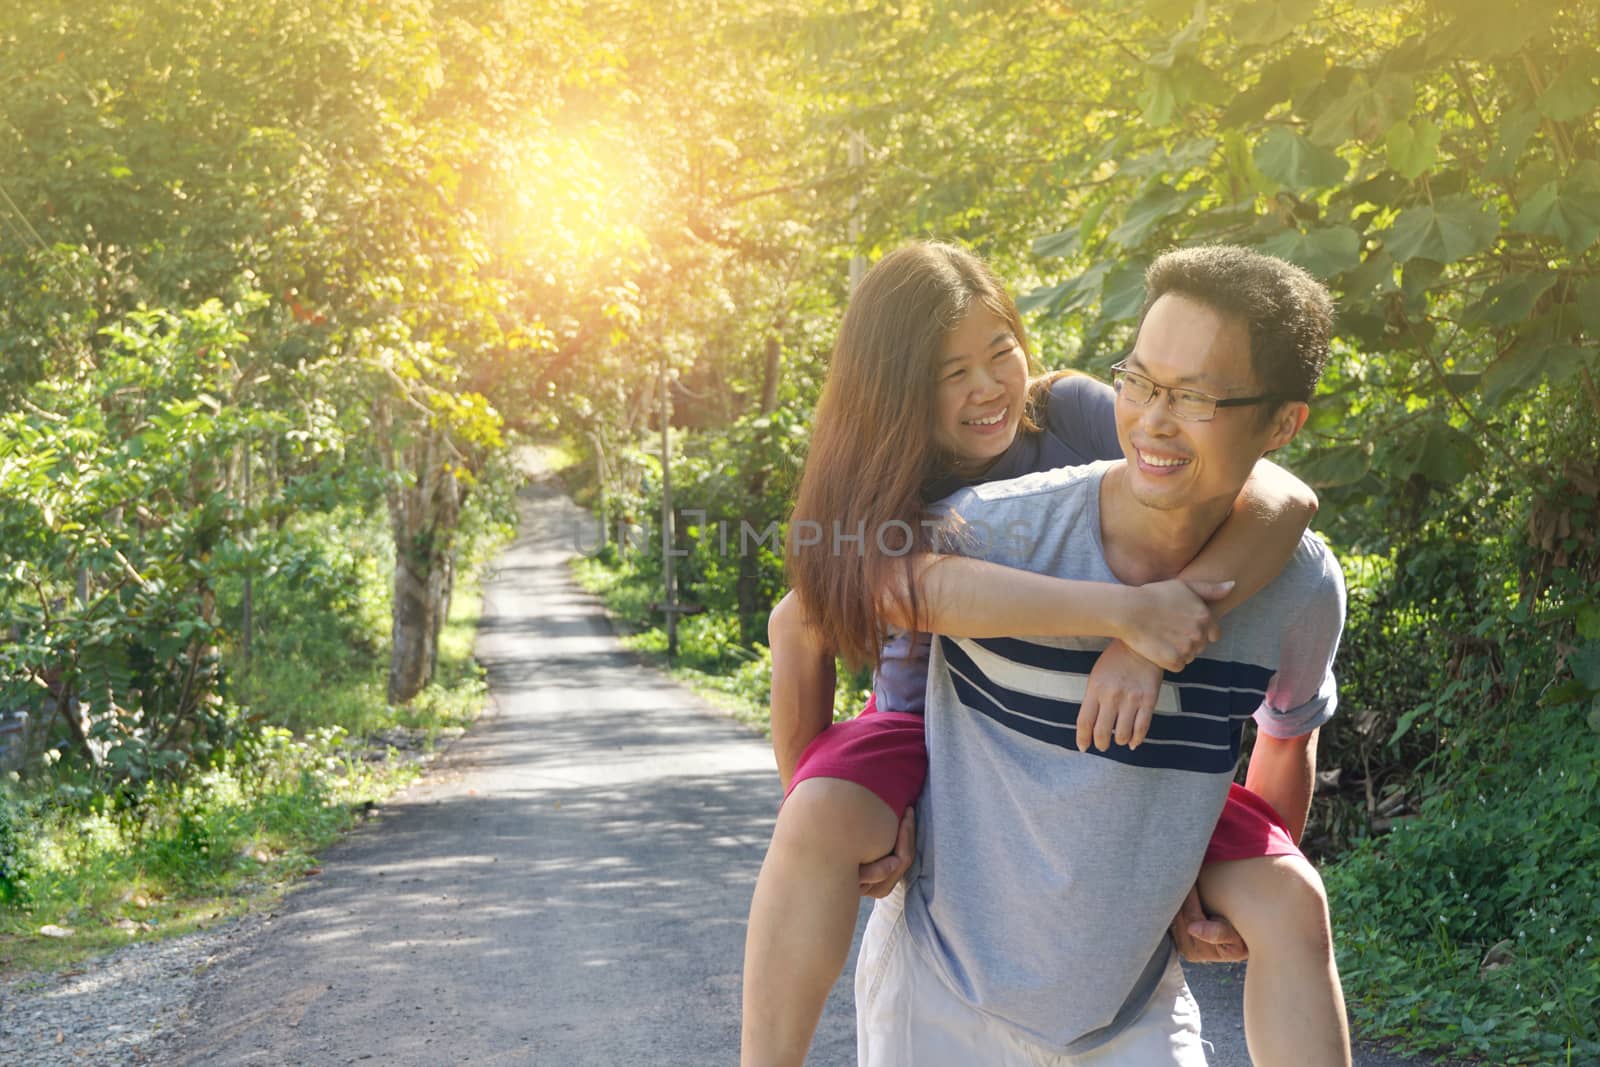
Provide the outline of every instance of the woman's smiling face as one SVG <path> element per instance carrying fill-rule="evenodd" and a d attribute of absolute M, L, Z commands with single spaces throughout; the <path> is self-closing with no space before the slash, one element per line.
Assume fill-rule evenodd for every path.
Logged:
<path fill-rule="evenodd" d="M 936 373 L 934 443 L 959 463 L 963 474 L 979 473 L 1002 455 L 1014 440 L 1021 420 L 1028 379 L 1027 356 L 1006 320 L 976 301 L 959 325 L 946 337 Z"/>

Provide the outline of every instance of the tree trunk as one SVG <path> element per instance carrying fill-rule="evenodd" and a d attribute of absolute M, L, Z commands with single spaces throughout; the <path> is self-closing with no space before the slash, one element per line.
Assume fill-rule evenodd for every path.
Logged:
<path fill-rule="evenodd" d="M 436 432 L 430 432 L 407 452 L 411 476 L 404 485 L 389 490 L 388 501 L 396 553 L 392 605 L 392 646 L 387 698 L 391 704 L 406 704 L 431 680 L 437 657 L 437 639 L 448 598 L 450 562 L 463 496 L 461 484 L 446 461 L 446 448 Z"/>
<path fill-rule="evenodd" d="M 758 555 L 741 553 L 739 560 L 739 573 L 736 583 L 736 599 L 742 643 L 747 647 L 765 638 L 767 617 L 771 604 L 762 602 L 760 595 L 760 561 Z M 781 367 L 781 345 L 778 333 L 774 332 L 768 339 L 765 355 L 761 409 L 762 415 L 771 415 L 776 409 Z M 751 500 L 762 500 L 769 472 L 758 468 L 750 476 L 747 486 Z M 746 515 L 742 519 L 758 530 L 765 528 L 766 517 Z M 770 433 L 770 429 L 763 432 L 763 439 Z"/>
<path fill-rule="evenodd" d="M 781 343 L 776 333 L 768 339 L 765 355 L 761 409 L 762 414 L 769 415 L 776 410 L 780 370 Z"/>

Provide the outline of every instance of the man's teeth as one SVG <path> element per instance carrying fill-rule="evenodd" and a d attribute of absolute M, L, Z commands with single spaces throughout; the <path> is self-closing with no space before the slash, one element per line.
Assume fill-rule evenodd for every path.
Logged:
<path fill-rule="evenodd" d="M 1157 457 L 1141 451 L 1139 454 L 1142 461 L 1148 465 L 1158 467 L 1175 467 L 1183 465 L 1190 461 L 1186 459 L 1172 459 Z"/>
<path fill-rule="evenodd" d="M 1003 409 L 990 417 L 981 419 L 965 420 L 968 425 L 985 426 L 995 425 L 1001 422 L 1007 413 L 1008 409 Z"/>

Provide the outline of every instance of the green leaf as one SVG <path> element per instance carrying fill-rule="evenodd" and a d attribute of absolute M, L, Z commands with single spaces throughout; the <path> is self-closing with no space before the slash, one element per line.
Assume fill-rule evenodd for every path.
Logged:
<path fill-rule="evenodd" d="M 1293 229 L 1263 242 L 1260 247 L 1263 251 L 1296 264 L 1319 278 L 1327 278 L 1355 268 L 1360 262 L 1361 240 L 1356 231 L 1347 226 L 1335 226 L 1304 233 Z"/>
<path fill-rule="evenodd" d="M 1220 154 L 1221 166 L 1214 169 L 1214 183 L 1225 201 L 1253 201 L 1256 196 L 1270 195 L 1275 189 L 1275 183 L 1262 174 L 1254 162 L 1252 148 L 1247 137 L 1241 131 L 1231 130 L 1225 133 Z"/>
<path fill-rule="evenodd" d="M 1600 691 L 1600 641 L 1591 640 L 1573 651 L 1568 658 L 1568 666 L 1572 670 L 1574 677 L 1591 691 Z"/>
<path fill-rule="evenodd" d="M 1339 446 L 1314 453 L 1296 466 L 1296 472 L 1307 484 L 1316 489 L 1323 489 L 1355 483 L 1365 477 L 1371 467 L 1372 448 L 1370 444 Z"/>
<path fill-rule="evenodd" d="M 1333 186 L 1342 181 L 1348 172 L 1348 164 L 1334 152 L 1314 145 L 1290 128 L 1279 126 L 1268 131 L 1255 148 L 1253 160 L 1262 173 L 1292 190 Z"/>
<path fill-rule="evenodd" d="M 1484 169 L 1484 176 L 1491 178 L 1509 177 L 1516 172 L 1523 159 L 1529 142 L 1541 126 L 1541 117 L 1533 110 L 1514 111 L 1503 117 L 1496 123 L 1497 129 L 1496 142 L 1490 153 Z"/>
<path fill-rule="evenodd" d="M 1117 321 L 1133 319 L 1143 307 L 1145 295 L 1144 276 L 1146 264 L 1137 261 L 1124 264 L 1116 268 L 1106 277 L 1100 299 L 1100 312 L 1102 319 Z"/>
<path fill-rule="evenodd" d="M 1577 680 L 1570 679 L 1563 682 L 1552 685 L 1543 691 L 1540 698 L 1541 706 L 1557 706 L 1579 702 L 1590 696 L 1590 690 Z"/>
<path fill-rule="evenodd" d="M 1057 285 L 1033 291 L 1025 295 L 1017 301 L 1019 311 L 1026 312 L 1043 309 L 1049 315 L 1063 315 L 1084 308 L 1099 298 L 1103 281 L 1110 268 L 1110 263 L 1102 262 L 1079 275 Z"/>
<path fill-rule="evenodd" d="M 1488 366 L 1484 371 L 1481 388 L 1486 398 L 1492 403 L 1499 403 L 1518 390 L 1536 384 L 1542 377 L 1559 383 L 1572 377 L 1579 368 L 1593 365 L 1597 361 L 1595 350 L 1571 344 L 1554 344 L 1526 338 Z"/>
<path fill-rule="evenodd" d="M 1563 183 L 1550 182 L 1540 188 L 1526 202 L 1511 223 L 1511 228 L 1529 233 L 1556 238 L 1575 255 L 1587 251 L 1600 236 L 1600 187 L 1576 180 Z"/>
<path fill-rule="evenodd" d="M 1320 81 L 1327 67 L 1326 53 L 1321 47 L 1303 47 L 1269 64 L 1253 87 L 1235 97 L 1218 121 L 1219 129 L 1237 129 L 1263 117 L 1273 105 L 1290 98 L 1296 93 L 1315 85 Z"/>
<path fill-rule="evenodd" d="M 1391 255 L 1385 250 L 1380 249 L 1367 257 L 1359 267 L 1346 272 L 1341 289 L 1343 296 L 1347 299 L 1368 303 L 1382 296 L 1399 290 L 1399 284 L 1395 276 L 1396 265 Z"/>
<path fill-rule="evenodd" d="M 1164 126 L 1170 122 L 1176 110 L 1177 100 L 1176 83 L 1169 69 L 1147 66 L 1145 73 L 1145 86 L 1137 101 L 1145 123 L 1152 126 Z"/>
<path fill-rule="evenodd" d="M 1179 58 L 1190 52 L 1206 28 L 1207 17 L 1204 5 L 1196 5 L 1191 17 L 1184 27 L 1170 38 L 1165 49 L 1147 60 L 1150 65 L 1162 69 L 1170 69 Z"/>
<path fill-rule="evenodd" d="M 1387 133 L 1385 141 L 1388 161 L 1391 168 L 1408 180 L 1414 180 L 1434 165 L 1441 136 L 1441 128 L 1425 117 L 1415 124 L 1409 121 L 1403 121 L 1392 126 Z"/>
<path fill-rule="evenodd" d="M 1600 640 L 1600 604 L 1586 604 L 1581 607 L 1577 613 L 1575 623 L 1577 635 L 1588 640 Z"/>
<path fill-rule="evenodd" d="M 1600 733 L 1600 696 L 1597 696 L 1592 702 L 1587 718 L 1588 725 L 1595 733 Z"/>
<path fill-rule="evenodd" d="M 1546 272 L 1513 275 L 1491 286 L 1470 307 L 1462 321 L 1473 324 L 1486 323 L 1497 326 L 1504 326 L 1527 320 L 1539 298 L 1553 286 L 1558 279 L 1557 275 Z"/>
<path fill-rule="evenodd" d="M 1600 90 L 1596 89 L 1593 78 L 1581 64 L 1573 62 L 1548 86 L 1537 102 L 1539 113 L 1556 122 L 1565 122 L 1587 116 L 1600 105 Z"/>
<path fill-rule="evenodd" d="M 1421 205 L 1403 211 L 1385 235 L 1386 247 L 1396 261 L 1402 263 L 1420 257 L 1447 265 L 1493 246 L 1499 232 L 1500 220 L 1493 205 L 1463 194 L 1441 199 L 1432 205 Z"/>
<path fill-rule="evenodd" d="M 1352 77 L 1344 95 L 1321 108 L 1309 131 L 1309 139 L 1323 146 L 1334 146 L 1352 138 L 1363 141 L 1376 140 L 1410 112 L 1414 98 L 1414 91 L 1411 79 L 1403 74 L 1389 73 L 1381 75 L 1374 81 L 1359 73 Z"/>
<path fill-rule="evenodd" d="M 1035 238 L 1030 248 L 1034 256 L 1042 258 L 1063 257 L 1074 254 L 1079 247 L 1080 239 L 1079 231 L 1076 228 L 1053 234 Z"/>
<path fill-rule="evenodd" d="M 1268 44 L 1284 36 L 1311 18 L 1316 12 L 1317 0 L 1255 0 L 1239 10 L 1232 20 L 1231 27 L 1236 38 L 1247 44 Z"/>
<path fill-rule="evenodd" d="M 1124 248 L 1135 248 L 1143 244 L 1165 220 L 1180 213 L 1202 194 L 1196 190 L 1179 191 L 1165 184 L 1158 184 L 1129 206 L 1121 224 L 1110 233 L 1110 240 Z"/>
<path fill-rule="evenodd" d="M 1591 342 L 1600 343 L 1600 278 L 1593 278 L 1581 284 L 1576 291 L 1576 297 L 1580 321 Z"/>
<path fill-rule="evenodd" d="M 1417 720 L 1425 713 L 1433 709 L 1432 702 L 1424 701 L 1409 709 L 1398 718 L 1396 725 L 1389 738 L 1389 744 L 1394 745 L 1406 735 Z"/>
<path fill-rule="evenodd" d="M 1442 47 L 1462 52 L 1469 58 L 1486 59 L 1514 53 L 1549 23 L 1553 5 L 1549 0 L 1530 0 L 1514 5 L 1498 0 L 1456 0 L 1445 8 L 1456 16 L 1443 35 Z"/>
<path fill-rule="evenodd" d="M 1388 472 L 1396 477 L 1408 478 L 1414 474 L 1421 474 L 1431 482 L 1448 485 L 1459 481 L 1482 465 L 1483 452 L 1468 435 L 1441 421 L 1433 421 L 1403 439 L 1391 457 Z"/>
<path fill-rule="evenodd" d="M 1118 174 L 1138 178 L 1161 177 L 1174 178 L 1182 176 L 1185 172 L 1208 163 L 1217 145 L 1216 139 L 1207 137 L 1184 142 L 1175 148 L 1164 146 L 1145 152 L 1120 166 Z"/>

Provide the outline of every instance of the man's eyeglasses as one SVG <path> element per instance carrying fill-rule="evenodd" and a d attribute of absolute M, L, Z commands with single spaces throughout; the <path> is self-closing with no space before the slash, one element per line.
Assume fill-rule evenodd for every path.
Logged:
<path fill-rule="evenodd" d="M 1158 384 L 1143 374 L 1127 369 L 1125 361 L 1113 366 L 1113 386 L 1119 395 L 1135 405 L 1144 406 L 1150 403 L 1157 391 L 1166 392 L 1172 415 L 1186 421 L 1210 421 L 1218 408 L 1246 406 L 1282 399 L 1281 395 L 1272 393 L 1246 397 L 1218 397 L 1198 391 Z"/>

